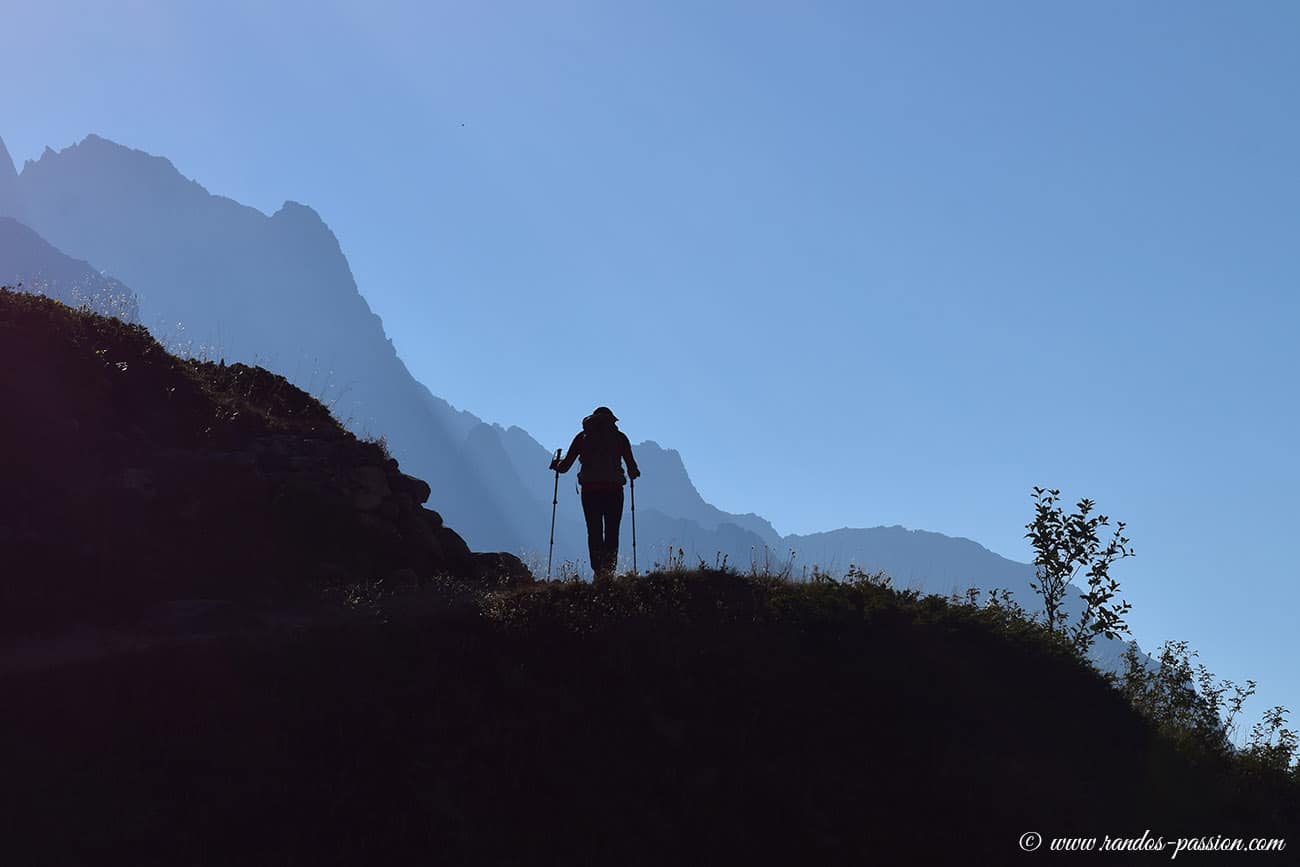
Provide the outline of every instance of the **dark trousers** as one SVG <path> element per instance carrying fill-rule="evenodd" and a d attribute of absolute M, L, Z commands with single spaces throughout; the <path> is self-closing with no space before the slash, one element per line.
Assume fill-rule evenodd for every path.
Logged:
<path fill-rule="evenodd" d="M 623 508 L 623 489 L 619 488 L 605 490 L 582 490 L 581 497 L 587 527 L 589 552 L 593 570 L 596 575 L 612 575 L 617 563 L 620 525 Z"/>

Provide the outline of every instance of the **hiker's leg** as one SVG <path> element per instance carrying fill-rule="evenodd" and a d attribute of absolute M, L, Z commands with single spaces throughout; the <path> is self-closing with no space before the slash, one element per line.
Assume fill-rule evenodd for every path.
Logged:
<path fill-rule="evenodd" d="M 622 487 L 610 492 L 609 497 L 605 504 L 604 517 L 604 540 L 605 556 L 608 570 L 611 574 L 616 572 L 619 546 L 619 536 L 624 497 Z"/>
<path fill-rule="evenodd" d="M 602 504 L 600 500 L 599 492 L 589 492 L 584 490 L 581 494 L 581 498 L 587 529 L 589 556 L 591 565 L 594 573 L 599 573 L 603 556 L 602 520 L 603 514 Z"/>

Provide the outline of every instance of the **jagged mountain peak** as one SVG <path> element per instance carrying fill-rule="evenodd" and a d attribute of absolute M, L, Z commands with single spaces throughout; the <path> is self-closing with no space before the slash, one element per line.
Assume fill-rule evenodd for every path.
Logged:
<path fill-rule="evenodd" d="M 51 221 L 47 211 L 53 195 L 61 210 L 76 215 L 85 200 L 113 201 L 118 211 L 158 212 L 176 215 L 215 210 L 248 218 L 268 219 L 267 215 L 256 209 L 212 193 L 195 180 L 186 176 L 167 158 L 126 146 L 91 133 L 77 143 L 59 150 L 46 147 L 39 159 L 26 161 L 19 176 L 19 188 L 33 223 L 42 224 Z"/>
<path fill-rule="evenodd" d="M 292 200 L 286 200 L 279 209 L 272 215 L 271 219 L 314 224 L 328 231 L 327 225 L 316 210 L 305 204 Z"/>
<path fill-rule="evenodd" d="M 77 158 L 82 159 L 109 159 L 140 166 L 147 166 L 157 171 L 163 171 L 177 175 L 181 174 L 169 159 L 118 143 L 91 132 L 81 140 L 65 148 L 58 150 L 46 146 L 38 162 L 50 160 Z"/>
<path fill-rule="evenodd" d="M 348 282 L 354 286 L 349 265 L 347 264 L 337 237 L 317 212 L 312 207 L 288 199 L 267 221 L 267 227 L 270 234 L 281 240 L 291 240 L 296 244 L 302 245 L 308 255 L 318 257 L 329 257 L 340 274 L 344 272 L 348 273 Z"/>
<path fill-rule="evenodd" d="M 0 137 L 0 178 L 9 177 L 16 177 L 17 172 L 11 156 L 2 137 Z"/>
<path fill-rule="evenodd" d="M 11 157 L 2 138 L 0 138 L 0 217 L 12 217 L 22 220 L 24 211 L 18 187 L 18 175 Z"/>
<path fill-rule="evenodd" d="M 28 160 L 24 166 L 24 172 L 34 167 L 38 168 L 45 164 L 61 162 L 93 161 L 99 163 L 110 162 L 118 169 L 129 167 L 138 171 L 144 169 L 170 176 L 181 176 L 171 160 L 120 144 L 92 133 L 72 145 L 56 150 L 47 145 L 38 159 L 34 161 Z"/>

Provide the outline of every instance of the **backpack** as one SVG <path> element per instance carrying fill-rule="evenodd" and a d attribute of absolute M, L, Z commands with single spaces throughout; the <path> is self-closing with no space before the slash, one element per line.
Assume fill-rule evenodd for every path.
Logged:
<path fill-rule="evenodd" d="M 583 442 L 579 458 L 581 465 L 577 480 L 583 484 L 616 484 L 620 486 L 627 482 L 621 466 L 623 437 L 615 422 L 602 415 L 591 415 L 583 420 Z"/>

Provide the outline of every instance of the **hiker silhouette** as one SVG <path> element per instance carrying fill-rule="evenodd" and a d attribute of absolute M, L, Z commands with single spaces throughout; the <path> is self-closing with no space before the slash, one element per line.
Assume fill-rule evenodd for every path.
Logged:
<path fill-rule="evenodd" d="M 581 487 L 581 499 L 587 526 L 589 554 L 595 578 L 611 577 L 617 563 L 620 525 L 623 509 L 623 489 L 628 477 L 635 480 L 640 475 L 628 437 L 618 429 L 616 417 L 608 407 L 600 406 L 582 421 L 582 429 L 574 438 L 566 455 L 560 461 L 552 460 L 550 469 L 566 473 L 577 459 L 582 463 L 577 477 Z M 625 477 L 621 462 L 626 462 L 627 472 Z"/>

